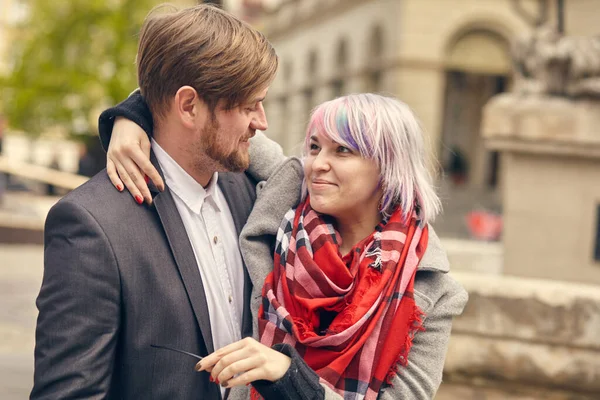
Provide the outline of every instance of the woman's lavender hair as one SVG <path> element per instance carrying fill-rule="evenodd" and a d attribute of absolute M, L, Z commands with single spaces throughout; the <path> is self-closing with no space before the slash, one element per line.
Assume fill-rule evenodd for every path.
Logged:
<path fill-rule="evenodd" d="M 366 93 L 343 96 L 317 106 L 312 112 L 304 144 L 304 151 L 306 155 L 310 145 L 310 137 L 317 132 L 332 140 L 357 152 L 363 157 L 374 160 L 379 165 L 383 192 L 381 211 L 385 216 L 389 216 L 399 204 L 405 218 L 411 215 L 417 205 L 420 219 L 425 223 L 431 222 L 441 210 L 441 202 L 435 191 L 428 165 L 423 132 L 414 114 L 406 104 L 396 99 L 374 94 Z"/>

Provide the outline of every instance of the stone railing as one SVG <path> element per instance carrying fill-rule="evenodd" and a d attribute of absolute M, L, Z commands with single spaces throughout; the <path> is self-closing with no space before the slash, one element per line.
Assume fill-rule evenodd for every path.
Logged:
<path fill-rule="evenodd" d="M 562 399 L 600 399 L 600 286 L 525 278 L 461 272 L 452 274 L 469 292 L 470 298 L 463 314 L 455 320 L 445 368 L 445 379 L 437 399 Z"/>
<path fill-rule="evenodd" d="M 54 185 L 63 188 L 71 190 L 86 182 L 90 178 L 79 175 L 46 167 L 14 160 L 0 155 L 0 173 L 2 172 L 28 179 Z"/>

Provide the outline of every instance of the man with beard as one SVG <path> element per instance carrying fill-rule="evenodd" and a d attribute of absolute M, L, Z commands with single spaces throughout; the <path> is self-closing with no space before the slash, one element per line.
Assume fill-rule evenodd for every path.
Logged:
<path fill-rule="evenodd" d="M 248 140 L 259 130 L 266 130 L 267 122 L 262 102 L 278 66 L 274 49 L 260 33 L 220 9 L 205 4 L 179 11 L 150 15 L 141 29 L 137 60 L 139 88 L 155 119 L 151 159 L 167 185 L 163 189 L 150 184 L 153 205 L 141 205 L 144 199 L 114 190 L 104 170 L 60 201 L 51 210 L 46 220 L 44 277 L 37 303 L 39 311 L 36 334 L 34 386 L 30 398 L 219 399 L 226 393 L 219 385 L 209 382 L 209 374 L 194 372 L 195 358 L 165 348 L 175 348 L 204 356 L 253 332 L 249 307 L 251 284 L 238 248 L 238 236 L 255 200 L 254 185 L 242 171 L 249 165 Z"/>

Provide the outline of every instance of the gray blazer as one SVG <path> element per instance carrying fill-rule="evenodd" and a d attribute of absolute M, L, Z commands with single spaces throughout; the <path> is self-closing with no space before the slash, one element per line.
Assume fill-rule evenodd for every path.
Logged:
<path fill-rule="evenodd" d="M 401 367 L 392 382 L 392 386 L 380 391 L 379 399 L 425 400 L 433 398 L 441 382 L 444 362 L 451 330 L 452 318 L 460 314 L 466 304 L 468 297 L 467 293 L 449 274 L 449 264 L 448 259 L 434 230 L 430 229 L 428 246 L 418 268 L 415 280 L 415 296 L 417 304 L 426 315 L 424 323 L 425 331 L 416 333 L 409 358 L 409 365 L 405 368 Z M 277 146 L 265 144 L 261 147 L 256 146 L 251 154 L 252 159 L 250 172 L 256 180 L 262 181 L 257 188 L 257 197 L 254 207 L 240 238 L 240 247 L 253 284 L 251 305 L 255 335 L 257 331 L 257 313 L 261 300 L 261 289 L 267 274 L 272 270 L 273 260 L 273 248 L 277 231 L 285 213 L 299 202 L 303 172 L 300 160 L 293 158 L 286 159 L 280 152 Z M 341 399 L 341 397 L 325 386 L 326 399 Z M 273 160 L 278 160 L 279 164 L 274 166 Z"/>
<path fill-rule="evenodd" d="M 207 374 L 194 372 L 195 359 L 185 355 L 151 347 L 151 345 L 165 345 L 204 355 L 213 351 L 212 335 L 203 284 L 192 248 L 170 191 L 159 192 L 153 187 L 154 206 L 138 206 L 127 192 L 118 193 L 109 181 L 106 172 L 102 172 L 60 200 L 48 213 L 45 230 L 44 278 L 37 302 L 39 313 L 36 332 L 34 387 L 30 397 L 35 399 L 221 399 L 218 385 L 209 383 Z M 255 184 L 244 174 L 222 173 L 219 177 L 219 184 L 231 210 L 238 233 L 246 221 L 255 199 Z M 252 327 L 248 305 L 251 285 L 246 273 L 243 336 L 250 336 Z"/>

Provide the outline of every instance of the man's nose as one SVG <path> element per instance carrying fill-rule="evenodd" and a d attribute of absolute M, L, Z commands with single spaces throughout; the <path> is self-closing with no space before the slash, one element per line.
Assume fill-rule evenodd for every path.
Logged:
<path fill-rule="evenodd" d="M 268 124 L 266 114 L 263 106 L 262 103 L 259 106 L 251 123 L 251 127 L 256 130 L 264 131 L 268 129 Z"/>

